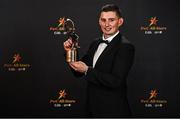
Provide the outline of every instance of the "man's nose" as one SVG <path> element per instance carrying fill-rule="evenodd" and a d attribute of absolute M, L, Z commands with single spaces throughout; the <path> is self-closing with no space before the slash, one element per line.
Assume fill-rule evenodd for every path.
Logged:
<path fill-rule="evenodd" d="M 105 23 L 106 28 L 108 25 L 109 27 L 109 22 L 107 20 Z"/>

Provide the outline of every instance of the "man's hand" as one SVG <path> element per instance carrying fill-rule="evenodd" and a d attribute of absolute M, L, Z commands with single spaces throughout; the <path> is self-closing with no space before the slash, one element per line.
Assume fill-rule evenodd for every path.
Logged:
<path fill-rule="evenodd" d="M 88 68 L 88 67 L 85 63 L 81 61 L 76 61 L 78 62 L 71 62 L 69 63 L 70 67 L 74 69 L 74 70 L 78 72 L 83 73 L 87 72 Z"/>
<path fill-rule="evenodd" d="M 72 39 L 69 39 L 65 41 L 63 45 L 64 46 L 64 50 L 67 51 L 69 51 L 71 49 L 73 42 L 72 44 Z"/>

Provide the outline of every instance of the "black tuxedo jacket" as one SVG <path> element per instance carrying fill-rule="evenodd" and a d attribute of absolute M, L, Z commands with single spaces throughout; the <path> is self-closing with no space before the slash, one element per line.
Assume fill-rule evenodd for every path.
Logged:
<path fill-rule="evenodd" d="M 127 99 L 127 95 L 126 78 L 131 67 L 133 62 L 134 54 L 134 46 L 124 37 L 119 33 L 117 36 L 115 36 L 102 53 L 99 57 L 94 68 L 89 68 L 87 73 L 85 76 L 85 80 L 87 80 L 88 84 L 87 91 L 88 109 L 89 115 L 90 113 L 92 117 L 129 117 L 131 116 L 131 112 L 128 103 Z M 82 61 L 87 64 L 87 65 L 92 67 L 93 63 L 93 58 L 96 51 L 98 47 L 100 39 L 96 39 L 90 46 L 89 49 L 86 54 L 81 60 Z M 77 74 L 76 72 L 76 76 L 78 76 Z"/>

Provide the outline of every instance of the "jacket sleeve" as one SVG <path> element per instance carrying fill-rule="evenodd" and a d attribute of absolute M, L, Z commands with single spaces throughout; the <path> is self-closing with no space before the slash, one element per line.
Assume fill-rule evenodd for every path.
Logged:
<path fill-rule="evenodd" d="M 116 55 L 114 59 L 112 69 L 110 73 L 106 73 L 96 70 L 98 69 L 89 68 L 86 76 L 86 80 L 93 83 L 97 85 L 102 85 L 106 87 L 112 88 L 116 88 L 120 86 L 125 83 L 126 83 L 126 78 L 131 67 L 133 62 L 134 56 L 134 52 L 135 50 L 133 45 L 129 44 L 123 44 L 119 51 L 118 50 Z"/>

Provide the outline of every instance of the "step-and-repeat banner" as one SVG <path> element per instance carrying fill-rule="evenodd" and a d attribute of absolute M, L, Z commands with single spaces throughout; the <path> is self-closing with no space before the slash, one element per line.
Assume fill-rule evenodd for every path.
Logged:
<path fill-rule="evenodd" d="M 119 6 L 122 11 L 124 19 L 124 23 L 120 30 L 121 33 L 135 45 L 135 58 L 133 66 L 128 77 L 128 98 L 133 115 L 133 117 L 176 117 L 180 116 L 180 95 L 180 71 L 179 22 L 178 3 L 174 0 L 97 0 L 53 0 L 49 1 L 39 0 L 35 1 L 29 0 L 1 0 L 0 3 L 0 117 L 85 117 L 86 91 L 87 82 L 81 79 L 75 78 L 71 72 L 64 58 L 63 42 L 67 39 L 66 33 L 61 32 L 63 29 L 62 25 L 64 18 L 74 20 L 75 30 L 79 37 L 80 48 L 79 53 L 81 57 L 87 50 L 93 39 L 100 36 L 101 34 L 98 22 L 99 12 L 102 6 L 108 3 L 113 3 Z M 105 106 L 104 108 L 109 108 Z"/>

